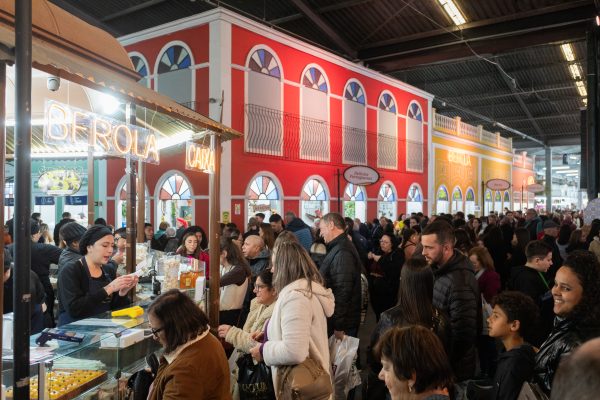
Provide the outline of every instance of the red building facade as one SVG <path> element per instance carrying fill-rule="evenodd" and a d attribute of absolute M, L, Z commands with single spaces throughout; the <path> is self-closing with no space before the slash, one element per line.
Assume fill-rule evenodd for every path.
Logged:
<path fill-rule="evenodd" d="M 225 144 L 222 157 L 221 212 L 228 212 L 231 220 L 241 226 L 256 212 L 264 213 L 293 211 L 308 223 L 321 213 L 341 210 L 345 215 L 365 220 L 384 215 L 394 219 L 408 210 L 428 212 L 429 147 L 431 140 L 431 95 L 226 10 L 215 10 L 121 38 L 136 68 L 148 86 L 244 133 L 246 138 Z M 174 217 L 182 216 L 194 223 L 207 226 L 208 179 L 205 174 L 185 170 L 184 157 L 185 146 L 181 144 L 162 151 L 160 166 L 148 165 L 146 181 L 150 198 L 148 218 L 156 224 L 163 219 L 172 222 Z M 117 221 L 121 212 L 122 181 L 124 162 L 108 161 L 108 193 L 116 193 L 109 201 L 109 220 Z M 364 187 L 349 184 L 340 175 L 344 169 L 354 165 L 365 165 L 377 170 L 381 178 L 377 183 Z"/>

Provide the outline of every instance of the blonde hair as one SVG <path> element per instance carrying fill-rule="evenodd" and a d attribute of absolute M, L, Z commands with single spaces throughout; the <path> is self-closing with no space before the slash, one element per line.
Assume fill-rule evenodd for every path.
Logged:
<path fill-rule="evenodd" d="M 274 270 L 273 281 L 273 286 L 279 294 L 283 288 L 296 280 L 303 279 L 307 280 L 307 289 L 312 293 L 312 282 L 316 282 L 323 285 L 324 281 L 317 268 L 306 249 L 296 240 L 290 240 L 280 235 L 276 241 L 273 251 L 272 260 Z"/>

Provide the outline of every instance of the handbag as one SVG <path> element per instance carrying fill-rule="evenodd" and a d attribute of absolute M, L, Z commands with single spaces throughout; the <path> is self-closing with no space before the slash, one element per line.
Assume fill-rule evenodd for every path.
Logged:
<path fill-rule="evenodd" d="M 303 400 L 307 399 L 316 400 L 326 400 L 330 398 L 333 392 L 331 380 L 329 373 L 325 371 L 321 365 L 308 356 L 305 361 L 297 365 L 291 366 L 284 366 L 278 367 L 278 394 L 277 398 L 281 400 Z"/>
<path fill-rule="evenodd" d="M 539 386 L 535 383 L 528 382 L 524 382 L 518 397 L 517 400 L 548 400 L 548 397 Z"/>
<path fill-rule="evenodd" d="M 250 354 L 243 354 L 237 359 L 236 363 L 238 367 L 238 388 L 240 400 L 275 400 L 275 395 L 271 371 L 271 368 L 262 361 L 255 364 Z"/>
<path fill-rule="evenodd" d="M 154 353 L 152 353 L 146 357 L 146 361 L 150 369 L 143 369 L 136 372 L 128 379 L 127 384 L 128 393 L 126 398 L 132 400 L 146 400 L 148 396 L 151 385 L 153 382 L 159 367 L 159 363 L 158 359 Z"/>

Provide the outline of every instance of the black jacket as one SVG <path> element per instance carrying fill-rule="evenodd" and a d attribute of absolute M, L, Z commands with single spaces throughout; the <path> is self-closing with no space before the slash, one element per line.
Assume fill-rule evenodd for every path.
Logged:
<path fill-rule="evenodd" d="M 62 252 L 59 258 L 58 265 L 58 271 L 60 271 L 65 265 L 73 263 L 80 259 L 82 257 L 83 257 L 80 253 L 68 247 L 66 247 Z"/>
<path fill-rule="evenodd" d="M 537 270 L 526 266 L 518 266 L 512 268 L 508 285 L 509 289 L 518 291 L 532 298 L 536 305 L 541 308 L 542 298 L 550 289 L 544 281 Z"/>
<path fill-rule="evenodd" d="M 556 242 L 556 238 L 548 235 L 546 235 L 541 239 L 552 247 L 552 265 L 546 273 L 547 281 L 553 283 L 557 270 L 562 266 L 563 260 Z"/>
<path fill-rule="evenodd" d="M 373 349 L 383 334 L 394 327 L 402 327 L 410 325 L 406 322 L 402 308 L 398 305 L 383 312 L 374 332 L 372 333 L 370 344 L 367 350 L 367 361 L 369 368 L 367 380 L 367 399 L 380 399 L 389 398 L 389 394 L 384 382 L 377 378 L 382 366 L 379 359 L 375 358 L 373 353 Z M 448 318 L 445 313 L 435 307 L 431 323 L 432 324 L 425 327 L 430 328 L 439 337 L 447 352 L 449 348 L 450 338 L 450 326 Z"/>
<path fill-rule="evenodd" d="M 373 266 L 370 272 L 379 274 L 384 276 L 378 277 L 369 274 L 370 291 L 370 295 L 372 306 L 377 315 L 386 310 L 392 307 L 397 303 L 401 269 L 404 263 L 404 252 L 398 249 L 393 249 L 393 251 L 387 254 L 383 254 L 379 260 Z"/>
<path fill-rule="evenodd" d="M 361 262 L 358 254 L 354 246 L 347 237 L 344 232 L 333 240 L 326 244 L 327 250 L 327 254 L 321 264 L 320 271 L 325 281 L 326 287 L 331 289 L 335 298 L 335 308 L 334 313 L 328 322 L 329 330 L 347 331 L 358 328 L 360 323 L 361 305 Z"/>
<path fill-rule="evenodd" d="M 106 299 L 108 295 L 104 289 L 93 293 L 89 292 L 89 278 L 84 268 L 88 268 L 83 256 L 80 262 L 68 263 L 59 271 L 57 288 L 59 300 L 59 314 L 63 312 L 68 312 L 71 317 L 78 320 L 94 316 L 89 312 L 97 304 Z M 120 297 L 117 291 L 111 295 L 110 309 L 113 310 L 127 306 L 130 302 L 128 296 Z M 116 271 L 112 265 L 102 265 L 103 274 L 108 277 L 112 282 L 116 277 Z"/>
<path fill-rule="evenodd" d="M 472 266 L 466 257 L 455 250 L 454 254 L 444 266 L 433 266 L 435 280 L 434 284 L 433 305 L 449 315 L 452 333 L 449 356 L 451 365 L 458 381 L 462 381 L 473 377 L 475 373 L 476 356 L 475 345 L 476 339 L 481 330 L 482 322 L 481 303 L 478 285 Z"/>
<path fill-rule="evenodd" d="M 584 334 L 580 330 L 576 321 L 556 317 L 554 327 L 550 335 L 542 345 L 536 356 L 534 372 L 534 380 L 546 393 L 550 393 L 554 375 L 558 367 L 561 358 L 569 353 L 575 348 L 594 335 Z M 596 331 L 596 335 L 600 333 Z"/>
<path fill-rule="evenodd" d="M 53 239 L 56 246 L 60 246 L 60 238 L 59 234 L 60 232 L 60 228 L 64 225 L 70 222 L 74 222 L 76 220 L 69 218 L 63 218 L 56 224 L 54 229 L 53 232 Z"/>
<path fill-rule="evenodd" d="M 533 374 L 535 361 L 535 353 L 532 347 L 527 344 L 502 353 L 498 356 L 497 367 L 493 380 L 496 393 L 495 400 L 516 400 L 524 382 L 530 380 Z"/>

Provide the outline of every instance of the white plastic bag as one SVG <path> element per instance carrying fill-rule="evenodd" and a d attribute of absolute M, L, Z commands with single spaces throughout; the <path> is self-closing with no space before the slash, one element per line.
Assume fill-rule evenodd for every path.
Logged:
<path fill-rule="evenodd" d="M 359 372 L 356 367 L 357 354 L 359 347 L 359 339 L 347 335 L 341 340 L 337 340 L 333 334 L 329 339 L 329 345 L 331 365 L 332 379 L 334 387 L 334 399 L 339 400 L 345 400 L 350 390 L 355 387 L 361 384 L 361 380 Z"/>

